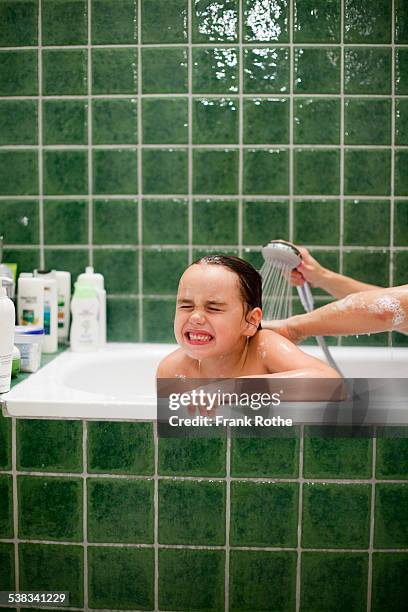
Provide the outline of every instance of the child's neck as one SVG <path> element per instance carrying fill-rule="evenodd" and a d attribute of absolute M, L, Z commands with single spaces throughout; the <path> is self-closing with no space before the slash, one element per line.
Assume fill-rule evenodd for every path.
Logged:
<path fill-rule="evenodd" d="M 249 342 L 249 337 L 243 340 L 233 352 L 215 357 L 197 361 L 197 366 L 199 377 L 206 378 L 212 378 L 237 377 L 241 375 L 247 357 Z"/>

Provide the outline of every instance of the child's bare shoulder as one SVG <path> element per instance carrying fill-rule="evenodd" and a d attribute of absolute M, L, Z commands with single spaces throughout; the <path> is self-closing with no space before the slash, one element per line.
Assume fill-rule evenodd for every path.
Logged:
<path fill-rule="evenodd" d="M 159 378 L 172 378 L 176 376 L 185 375 L 188 368 L 188 357 L 183 351 L 179 348 L 174 351 L 165 357 L 160 363 L 157 370 L 156 377 Z"/>
<path fill-rule="evenodd" d="M 266 349 L 264 350 L 275 348 L 282 338 L 281 335 L 271 330 L 266 329 L 262 329 L 257 332 L 253 338 L 254 343 L 257 347 Z"/>

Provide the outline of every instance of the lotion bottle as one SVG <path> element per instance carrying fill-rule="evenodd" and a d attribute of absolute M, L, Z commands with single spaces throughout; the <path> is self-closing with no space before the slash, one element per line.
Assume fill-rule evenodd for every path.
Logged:
<path fill-rule="evenodd" d="M 11 299 L 7 297 L 6 289 L 3 286 L 0 278 L 0 393 L 4 393 L 10 391 L 10 386 L 12 367 L 12 361 L 14 342 L 15 318 L 15 308 Z"/>
<path fill-rule="evenodd" d="M 87 266 L 85 272 L 79 275 L 76 282 L 94 286 L 96 288 L 99 305 L 99 346 L 103 347 L 106 343 L 106 291 L 104 288 L 104 278 L 102 274 L 94 272 L 94 268 L 91 266 Z"/>
<path fill-rule="evenodd" d="M 20 273 L 18 281 L 17 306 L 17 320 L 19 325 L 34 325 L 43 327 L 44 321 L 44 285 L 42 279 L 33 277 L 32 273 Z"/>
<path fill-rule="evenodd" d="M 66 271 L 56 271 L 57 288 L 58 298 L 58 338 L 60 342 L 67 344 L 70 321 L 70 311 L 71 289 L 71 274 Z"/>
<path fill-rule="evenodd" d="M 87 351 L 99 349 L 99 323 L 98 319 L 99 311 L 99 302 L 96 287 L 84 283 L 76 282 L 73 298 L 71 303 L 72 321 L 70 337 L 71 351 Z"/>
<path fill-rule="evenodd" d="M 34 276 L 42 279 L 44 288 L 44 340 L 42 349 L 44 353 L 55 353 L 58 349 L 58 313 L 57 290 L 57 283 L 55 270 L 51 271 L 45 270 L 34 270 Z"/>

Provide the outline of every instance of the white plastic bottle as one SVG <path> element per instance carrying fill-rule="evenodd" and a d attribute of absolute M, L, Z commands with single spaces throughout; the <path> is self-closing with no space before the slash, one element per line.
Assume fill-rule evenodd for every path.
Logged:
<path fill-rule="evenodd" d="M 44 340 L 42 349 L 44 353 L 55 353 L 58 349 L 58 312 L 57 289 L 57 283 L 55 270 L 51 271 L 45 270 L 34 270 L 34 276 L 42 279 L 44 288 Z"/>
<path fill-rule="evenodd" d="M 71 304 L 72 322 L 70 336 L 71 351 L 84 351 L 97 350 L 99 347 L 99 302 L 96 287 L 76 281 L 74 293 Z"/>
<path fill-rule="evenodd" d="M 76 282 L 94 286 L 97 290 L 97 294 L 99 305 L 99 346 L 103 347 L 106 343 L 106 292 L 104 288 L 104 278 L 102 274 L 94 272 L 94 268 L 91 266 L 87 266 L 85 272 L 79 275 Z"/>
<path fill-rule="evenodd" d="M 11 299 L 7 297 L 6 289 L 0 283 L 0 393 L 4 393 L 10 391 L 10 386 L 12 367 L 12 359 L 14 343 L 15 315 L 15 308 Z"/>
<path fill-rule="evenodd" d="M 44 285 L 42 279 L 33 277 L 32 273 L 20 273 L 18 281 L 17 308 L 17 320 L 19 325 L 34 325 L 43 327 L 44 321 Z"/>
<path fill-rule="evenodd" d="M 68 338 L 70 319 L 71 282 L 71 273 L 64 271 L 56 271 L 57 288 L 58 298 L 58 337 L 59 341 L 64 343 L 68 342 Z"/>

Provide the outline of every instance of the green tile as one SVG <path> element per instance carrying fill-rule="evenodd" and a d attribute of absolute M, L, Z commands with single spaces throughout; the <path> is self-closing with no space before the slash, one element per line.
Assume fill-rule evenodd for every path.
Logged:
<path fill-rule="evenodd" d="M 238 101 L 230 98 L 197 98 L 193 100 L 193 144 L 238 144 Z"/>
<path fill-rule="evenodd" d="M 35 544 L 19 543 L 20 590 L 31 591 L 37 590 L 50 591 L 68 591 L 70 595 L 70 606 L 79 607 L 83 606 L 83 559 L 84 551 L 82 546 Z"/>
<path fill-rule="evenodd" d="M 350 47 L 345 49 L 344 56 L 344 85 L 345 93 L 358 94 L 391 94 L 391 49 L 378 47 Z"/>
<path fill-rule="evenodd" d="M 110 200 L 95 199 L 93 202 L 93 244 L 138 244 L 138 208 L 136 199 Z"/>
<path fill-rule="evenodd" d="M 38 128 L 37 124 L 38 120 L 37 102 L 30 100 L 0 101 L 0 145 L 35 145 L 38 141 Z"/>
<path fill-rule="evenodd" d="M 395 144 L 400 145 L 408 145 L 408 100 L 401 98 L 397 98 L 395 102 Z"/>
<path fill-rule="evenodd" d="M 403 43 L 408 43 L 408 7 L 405 0 L 395 0 L 395 42 L 400 44 Z"/>
<path fill-rule="evenodd" d="M 158 538 L 160 544 L 225 545 L 225 483 L 214 481 L 178 481 L 170 480 L 159 480 L 159 527 Z"/>
<path fill-rule="evenodd" d="M 88 106 L 86 102 L 79 100 L 45 100 L 43 103 L 43 137 L 45 145 L 54 145 L 58 144 L 67 145 L 84 145 L 88 143 L 87 124 L 87 114 Z"/>
<path fill-rule="evenodd" d="M 350 98 L 345 100 L 345 144 L 360 145 L 364 144 L 369 145 L 387 145 L 391 144 L 391 100 L 387 99 L 374 99 Z M 372 128 L 374 123 L 375 129 Z"/>
<path fill-rule="evenodd" d="M 375 526 L 374 545 L 378 548 L 407 548 L 408 542 L 408 516 L 406 510 L 408 502 L 408 484 L 393 484 L 389 483 L 385 484 L 377 483 L 375 494 Z"/>
<path fill-rule="evenodd" d="M 86 0 L 43 0 L 41 16 L 42 20 L 42 45 L 82 45 L 87 44 L 88 40 L 87 23 L 88 25 L 88 4 Z"/>
<path fill-rule="evenodd" d="M 309 427 L 305 430 L 304 449 L 304 478 L 356 478 L 367 479 L 371 477 L 371 452 L 372 446 L 369 432 L 362 430 L 354 432 L 349 427 L 324 427 Z"/>
<path fill-rule="evenodd" d="M 404 195 L 404 196 L 408 195 L 408 176 L 407 172 L 408 156 L 408 150 L 395 150 L 395 194 L 399 196 Z"/>
<path fill-rule="evenodd" d="M 188 256 L 187 249 L 168 249 L 164 250 L 160 249 L 146 249 L 144 253 L 143 278 L 143 286 L 145 294 L 176 294 L 179 280 L 181 276 L 188 264 Z M 163 261 L 167 263 L 163 267 Z"/>
<path fill-rule="evenodd" d="M 192 72 L 192 81 L 193 93 L 234 93 L 238 92 L 239 68 L 238 49 L 231 47 L 226 48 L 212 47 L 197 47 L 192 49 L 192 59 L 193 63 Z"/>
<path fill-rule="evenodd" d="M 116 299 L 108 298 L 107 303 L 107 336 L 108 342 L 136 342 L 140 341 L 139 332 L 139 301 L 135 298 L 124 298 Z"/>
<path fill-rule="evenodd" d="M 296 0 L 294 10 L 294 42 L 299 43 L 340 43 L 341 6 L 340 0 Z"/>
<path fill-rule="evenodd" d="M 238 41 L 238 30 L 239 0 L 225 0 L 221 3 L 215 3 L 211 0 L 196 0 L 192 5 L 192 39 L 193 43 L 226 42 L 234 42 Z"/>
<path fill-rule="evenodd" d="M 105 100 L 99 99 L 93 101 L 92 117 L 93 123 L 93 132 L 92 136 L 93 144 L 137 144 L 137 100 L 133 98 L 131 99 L 113 99 Z"/>
<path fill-rule="evenodd" d="M 11 151 L 4 150 L 0 152 L 0 195 L 29 195 L 38 193 L 38 157 L 37 152 L 31 151 L 19 151 L 17 150 Z"/>
<path fill-rule="evenodd" d="M 19 529 L 19 538 L 30 539 L 72 541 L 82 541 L 83 537 L 82 526 L 82 509 L 83 486 L 82 479 L 78 478 L 46 477 L 36 477 L 30 476 L 18 476 Z"/>
<path fill-rule="evenodd" d="M 244 248 L 242 258 L 250 263 L 255 269 L 260 270 L 264 262 L 260 248 L 261 247 L 254 247 L 259 249 L 257 250 L 250 250 L 250 248 Z M 266 242 L 270 239 L 268 238 Z"/>
<path fill-rule="evenodd" d="M 69 50 L 45 50 L 42 52 L 43 66 L 43 95 L 83 95 L 87 94 L 87 51 L 82 49 L 71 49 Z"/>
<path fill-rule="evenodd" d="M 349 200 L 344 203 L 344 235 L 343 240 L 345 245 L 363 245 L 388 246 L 390 235 L 390 205 L 389 201 L 373 200 L 374 201 L 360 200 Z M 364 226 L 364 233 L 360 230 Z M 369 218 L 369 223 L 366 222 Z"/>
<path fill-rule="evenodd" d="M 94 45 L 103 44 L 130 44 L 137 43 L 137 24 L 138 0 L 93 0 L 92 5 L 92 42 Z"/>
<path fill-rule="evenodd" d="M 244 48 L 244 60 L 243 85 L 244 93 L 282 93 L 289 92 L 290 88 L 290 52 L 288 48 L 261 47 Z"/>
<path fill-rule="evenodd" d="M 340 103 L 338 99 L 322 98 L 297 98 L 294 102 L 294 142 L 297 144 L 339 144 L 340 140 Z"/>
<path fill-rule="evenodd" d="M 326 250 L 322 251 L 318 248 L 311 248 L 310 251 L 312 255 L 316 258 L 322 266 L 339 273 L 339 252 L 334 250 Z M 328 294 L 321 289 L 313 288 L 313 294 L 323 296 L 327 298 Z M 331 339 L 326 338 L 326 342 Z"/>
<path fill-rule="evenodd" d="M 231 519 L 230 536 L 231 546 L 258 546 L 295 547 L 297 538 L 297 523 L 298 483 L 240 482 L 233 481 L 231 485 Z M 286 521 L 280 520 L 280 516 L 286 516 Z M 264 512 L 267 507 L 269 512 Z"/>
<path fill-rule="evenodd" d="M 1 232 L 10 244 L 39 244 L 39 205 L 37 201 L 31 200 L 4 200 L 0 202 L 0 222 Z"/>
<path fill-rule="evenodd" d="M 188 93 L 188 68 L 187 50 L 184 48 L 143 48 L 141 52 L 142 62 L 142 86 L 144 94 L 165 93 Z"/>
<path fill-rule="evenodd" d="M 11 475 L 0 474 L 0 495 L 3 503 L 0 506 L 0 538 L 13 538 L 14 534 L 13 525 L 13 481 Z"/>
<path fill-rule="evenodd" d="M 299 442 L 297 429 L 287 432 L 283 430 L 271 432 L 266 429 L 257 431 L 256 437 L 249 435 L 244 431 L 233 431 L 231 454 L 231 475 L 235 477 L 266 477 L 295 478 L 298 474 L 298 462 Z"/>
<path fill-rule="evenodd" d="M 198 244 L 207 244 L 211 245 L 220 244 L 236 244 L 238 241 L 238 201 L 208 200 L 195 200 L 193 210 L 193 243 Z"/>
<path fill-rule="evenodd" d="M 45 248 L 45 267 L 49 269 L 64 270 L 69 270 L 71 273 L 71 281 L 73 282 L 79 274 L 85 271 L 85 267 L 89 264 L 89 250 L 84 248 L 80 249 L 59 249 Z"/>
<path fill-rule="evenodd" d="M 388 338 L 389 334 L 385 332 L 386 333 L 378 333 L 371 335 L 361 335 L 342 337 L 342 346 L 358 346 L 362 347 L 373 346 L 381 346 L 385 347 L 388 346 Z"/>
<path fill-rule="evenodd" d="M 238 248 L 228 247 L 224 248 L 220 247 L 214 247 L 212 248 L 208 246 L 203 248 L 193 248 L 192 253 L 192 258 L 194 262 L 210 254 L 222 254 L 238 256 L 239 255 Z"/>
<path fill-rule="evenodd" d="M 346 0 L 345 6 L 344 23 L 344 41 L 347 43 L 365 43 L 384 44 L 391 43 L 392 17 L 392 0 L 378 0 L 374 3 L 368 3 L 363 0 Z"/>
<path fill-rule="evenodd" d="M 104 49 L 93 48 L 92 53 L 92 90 L 93 94 L 135 94 L 137 91 L 137 51 L 132 48 L 102 48 Z"/>
<path fill-rule="evenodd" d="M 0 543 L 0 565 L 1 569 L 0 574 L 0 588 L 3 590 L 14 590 L 15 586 L 14 552 L 14 544 Z"/>
<path fill-rule="evenodd" d="M 295 610 L 296 588 L 296 552 L 281 552 L 238 550 L 232 550 L 230 560 L 230 610 L 236 611 L 283 612 L 291 612 Z"/>
<path fill-rule="evenodd" d="M 153 479 L 136 480 L 91 478 L 87 480 L 88 502 L 88 542 L 143 543 L 153 543 Z"/>
<path fill-rule="evenodd" d="M 395 50 L 395 92 L 399 95 L 404 94 L 408 94 L 408 49 L 404 48 L 400 48 Z"/>
<path fill-rule="evenodd" d="M 0 411 L 0 469 L 5 470 L 11 469 L 11 419 L 2 416 Z"/>
<path fill-rule="evenodd" d="M 294 230 L 295 234 L 294 241 L 299 244 L 318 245 L 336 245 L 339 243 L 340 229 L 340 212 L 339 201 L 327 200 L 307 200 L 295 202 L 294 213 L 295 217 Z M 318 223 L 315 222 L 318 218 Z"/>
<path fill-rule="evenodd" d="M 339 150 L 327 150 L 315 149 L 303 150 L 299 149 L 295 150 L 294 161 L 294 188 L 295 194 L 304 195 L 338 195 L 340 188 L 340 154 Z"/>
<path fill-rule="evenodd" d="M 302 554 L 301 599 L 301 612 L 343 612 L 350 609 L 354 612 L 365 612 L 367 608 L 367 593 L 368 555 L 361 553 L 329 553 L 307 552 Z"/>
<path fill-rule="evenodd" d="M 32 272 L 34 268 L 38 268 L 40 265 L 40 253 L 39 249 L 29 249 L 25 248 L 24 250 L 15 249 L 11 249 L 5 248 L 3 254 L 4 261 L 14 262 L 17 263 L 17 267 L 18 273 L 23 272 Z"/>
<path fill-rule="evenodd" d="M 175 302 L 174 298 L 168 299 L 152 299 L 146 298 L 143 302 L 144 313 L 143 318 L 143 340 L 146 342 L 168 342 L 174 343 L 175 341 L 173 329 L 173 325 L 175 308 Z M 161 320 L 161 326 L 157 325 L 157 320 Z"/>
<path fill-rule="evenodd" d="M 187 42 L 187 28 L 188 6 L 188 0 L 157 0 L 153 3 L 149 0 L 141 0 L 142 28 L 141 32 L 142 38 L 142 43 L 155 43 L 162 44 Z"/>
<path fill-rule="evenodd" d="M 306 547 L 319 548 L 367 548 L 369 543 L 371 486 L 367 484 L 342 484 L 310 483 L 304 485 L 303 496 L 302 545 Z"/>
<path fill-rule="evenodd" d="M 105 150 L 101 149 L 93 151 L 93 190 L 94 194 L 120 194 L 136 195 L 138 187 L 137 149 L 115 149 Z"/>
<path fill-rule="evenodd" d="M 94 264 L 98 271 L 103 274 L 105 281 L 105 288 L 108 294 L 115 293 L 138 293 L 138 254 L 136 250 L 126 249 L 108 250 L 94 250 Z"/>
<path fill-rule="evenodd" d="M 188 98 L 176 98 L 166 97 L 164 98 L 144 98 L 142 101 L 142 121 L 143 143 L 148 144 L 186 144 L 188 141 Z"/>
<path fill-rule="evenodd" d="M 158 458 L 159 462 L 158 467 L 159 475 L 174 476 L 211 476 L 220 477 L 225 476 L 226 470 L 226 438 L 221 436 L 208 438 L 202 437 L 192 437 L 190 432 L 186 432 L 186 437 L 174 438 L 169 438 L 161 437 L 159 440 L 159 454 Z"/>
<path fill-rule="evenodd" d="M 72 201 L 74 200 L 46 200 L 44 203 L 44 240 L 45 244 L 88 244 L 88 202 L 84 200 Z"/>
<path fill-rule="evenodd" d="M 294 87 L 296 93 L 315 94 L 329 94 L 340 93 L 340 52 L 338 48 L 334 47 L 328 47 L 326 48 L 296 48 L 294 60 Z"/>
<path fill-rule="evenodd" d="M 38 0 L 24 0 L 20 1 L 12 0 L 3 0 L 0 6 L 0 46 L 8 47 L 11 46 L 23 46 L 36 45 L 38 40 Z"/>
<path fill-rule="evenodd" d="M 289 6 L 287 0 L 274 0 L 273 5 L 269 6 L 269 3 L 259 3 L 258 0 L 244 0 L 244 40 L 250 42 L 270 42 L 275 41 L 288 42 L 289 32 L 288 33 L 289 17 Z"/>
<path fill-rule="evenodd" d="M 181 199 L 151 200 L 143 200 L 143 244 L 188 244 L 188 201 Z"/>
<path fill-rule="evenodd" d="M 361 150 L 345 149 L 345 186 L 344 190 L 346 195 L 390 195 L 391 163 L 390 151 L 386 149 L 371 149 Z"/>
<path fill-rule="evenodd" d="M 408 584 L 406 578 L 408 567 L 408 553 L 379 553 L 373 552 L 373 576 L 372 599 L 372 608 L 373 612 L 405 612 L 408 595 Z"/>
<path fill-rule="evenodd" d="M 38 79 L 37 74 L 38 68 L 37 55 L 37 51 L 26 50 L 22 51 L 0 51 L 0 96 L 13 96 L 36 95 L 38 92 Z"/>
<path fill-rule="evenodd" d="M 394 244 L 397 246 L 406 246 L 406 237 L 408 233 L 408 200 L 398 200 L 395 202 L 394 215 Z"/>
<path fill-rule="evenodd" d="M 267 150 L 255 149 L 244 149 L 244 181 L 243 190 L 245 194 L 252 195 L 268 195 L 287 194 L 289 191 L 289 159 L 288 150 L 284 149 L 271 149 Z"/>
<path fill-rule="evenodd" d="M 159 552 L 159 606 L 161 610 L 224 610 L 224 576 L 225 554 L 222 550 L 171 549 L 161 548 Z M 183 571 L 179 571 L 182 566 Z"/>
<path fill-rule="evenodd" d="M 236 194 L 238 191 L 238 169 L 239 155 L 238 150 L 228 149 L 219 150 L 201 149 L 195 149 L 193 152 L 193 193 L 198 194 L 208 194 L 221 195 Z"/>
<path fill-rule="evenodd" d="M 109 473 L 151 475 L 153 471 L 153 452 L 152 423 L 141 423 L 93 421 L 88 423 L 88 471 L 93 473 L 104 472 Z"/>
<path fill-rule="evenodd" d="M 243 204 L 243 244 L 264 245 L 270 241 L 272 237 L 277 236 L 283 239 L 288 239 L 289 235 L 289 210 L 287 201 L 245 201 Z"/>
<path fill-rule="evenodd" d="M 345 251 L 344 256 L 344 274 L 366 283 L 388 287 L 389 277 L 389 255 L 385 251 L 377 252 L 366 250 L 363 252 L 355 252 Z"/>
<path fill-rule="evenodd" d="M 67 420 L 19 419 L 17 423 L 17 470 L 22 471 L 74 472 L 82 472 L 82 421 Z"/>
<path fill-rule="evenodd" d="M 188 157 L 186 149 L 144 149 L 142 154 L 143 190 L 143 194 L 185 194 L 188 190 Z"/>
<path fill-rule="evenodd" d="M 89 604 L 91 608 L 120 609 L 152 610 L 154 605 L 154 553 L 153 548 L 89 547 L 88 552 L 89 580 Z"/>
<path fill-rule="evenodd" d="M 244 116 L 243 139 L 244 144 L 284 144 L 289 143 L 289 100 L 282 98 L 253 98 L 244 100 Z"/>
<path fill-rule="evenodd" d="M 87 152 L 82 150 L 48 150 L 44 152 L 44 191 L 46 195 L 69 195 L 86 194 L 88 190 L 88 163 Z"/>

